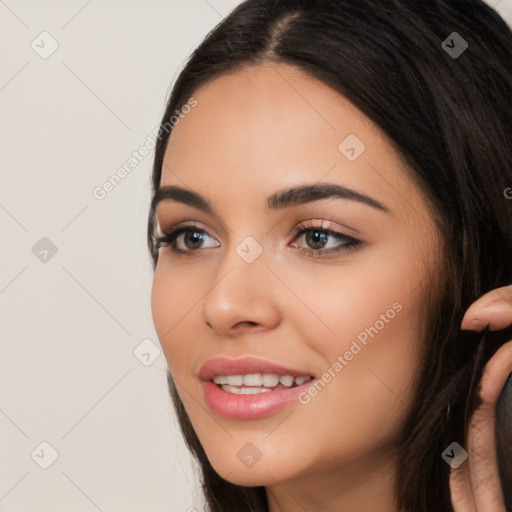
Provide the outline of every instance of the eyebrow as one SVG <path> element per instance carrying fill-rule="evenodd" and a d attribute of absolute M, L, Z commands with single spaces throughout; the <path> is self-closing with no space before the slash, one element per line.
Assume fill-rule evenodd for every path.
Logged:
<path fill-rule="evenodd" d="M 265 205 L 267 210 L 276 210 L 330 198 L 338 198 L 361 203 L 388 214 L 392 211 L 386 206 L 372 197 L 341 185 L 330 183 L 298 186 L 278 191 L 267 198 Z M 159 203 L 168 201 L 181 203 L 195 208 L 207 214 L 218 216 L 210 201 L 194 191 L 174 185 L 162 186 L 156 190 L 152 202 L 152 206 L 154 210 Z"/>

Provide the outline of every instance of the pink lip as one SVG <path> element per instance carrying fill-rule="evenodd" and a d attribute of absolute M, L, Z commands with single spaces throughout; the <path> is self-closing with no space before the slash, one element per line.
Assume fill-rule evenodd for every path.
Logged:
<path fill-rule="evenodd" d="M 290 375 L 295 377 L 309 375 L 313 376 L 312 372 L 292 369 L 263 360 L 251 357 L 244 357 L 239 359 L 217 358 L 207 361 L 200 369 L 199 376 L 203 381 L 203 391 L 206 403 L 215 414 L 231 419 L 246 420 L 262 418 L 270 415 L 297 401 L 298 395 L 315 382 L 315 378 L 301 385 L 292 388 L 266 392 L 260 394 L 248 395 L 235 394 L 224 391 L 210 380 L 216 375 L 236 375 L 252 373 L 272 373 L 282 375 Z"/>

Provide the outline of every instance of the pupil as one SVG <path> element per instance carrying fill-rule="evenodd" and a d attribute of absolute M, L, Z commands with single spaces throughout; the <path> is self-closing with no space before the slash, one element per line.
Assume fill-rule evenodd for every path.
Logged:
<path fill-rule="evenodd" d="M 320 231 L 315 230 L 313 231 L 309 231 L 306 235 L 306 240 L 308 244 L 314 246 L 313 248 L 314 248 L 318 249 L 323 247 L 322 243 L 321 241 L 319 247 L 315 247 L 315 244 L 319 243 L 318 240 L 319 237 L 327 237 L 326 233 L 324 233 Z M 313 237 L 313 241 L 309 240 Z M 323 241 L 324 244 L 326 242 L 324 241 Z"/>
<path fill-rule="evenodd" d="M 192 246 L 192 248 L 198 248 L 200 245 L 202 241 L 203 236 L 201 233 L 195 232 L 190 232 L 186 233 L 186 243 L 188 246 L 187 242 L 190 241 Z M 193 245 L 196 243 L 197 247 Z"/>

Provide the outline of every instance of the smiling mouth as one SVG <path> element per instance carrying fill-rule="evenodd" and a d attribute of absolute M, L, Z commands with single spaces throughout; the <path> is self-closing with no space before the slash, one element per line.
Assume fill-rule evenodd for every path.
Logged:
<path fill-rule="evenodd" d="M 296 377 L 289 375 L 251 373 L 253 374 L 233 375 L 217 375 L 212 378 L 212 382 L 220 389 L 226 392 L 234 394 L 256 394 L 289 389 L 299 386 L 315 377 L 305 375 Z"/>

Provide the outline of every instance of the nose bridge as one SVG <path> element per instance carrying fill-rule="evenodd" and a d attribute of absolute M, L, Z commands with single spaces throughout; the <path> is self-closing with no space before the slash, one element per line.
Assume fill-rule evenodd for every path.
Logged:
<path fill-rule="evenodd" d="M 254 236 L 249 235 L 236 242 L 232 241 L 226 251 L 222 254 L 216 274 L 215 283 L 212 289 L 228 293 L 233 293 L 242 301 L 250 296 L 258 294 L 261 288 L 261 284 L 266 280 L 266 276 L 269 272 L 266 266 L 268 262 L 267 252 L 263 249 L 263 244 L 258 241 Z"/>
<path fill-rule="evenodd" d="M 222 262 L 218 271 L 222 275 L 230 268 L 234 266 L 240 272 L 246 272 L 249 277 L 255 273 L 269 273 L 264 264 L 268 261 L 268 238 L 263 229 L 263 223 L 259 224 L 253 222 L 247 217 L 238 216 L 236 222 L 232 222 L 229 227 L 229 231 L 228 240 L 226 240 L 226 249 L 222 254 Z M 246 199 L 245 208 L 256 207 L 250 203 L 250 199 Z M 243 211 L 244 205 L 240 203 L 238 211 Z"/>
<path fill-rule="evenodd" d="M 245 322 L 268 325 L 275 322 L 277 315 L 277 309 L 272 296 L 268 280 L 272 278 L 272 273 L 267 269 L 268 259 L 267 254 L 262 244 L 251 235 L 247 235 L 238 242 L 231 242 L 227 250 L 223 253 L 212 283 L 202 302 L 201 309 L 201 316 L 206 323 L 220 332 L 227 332 L 238 323 Z"/>

